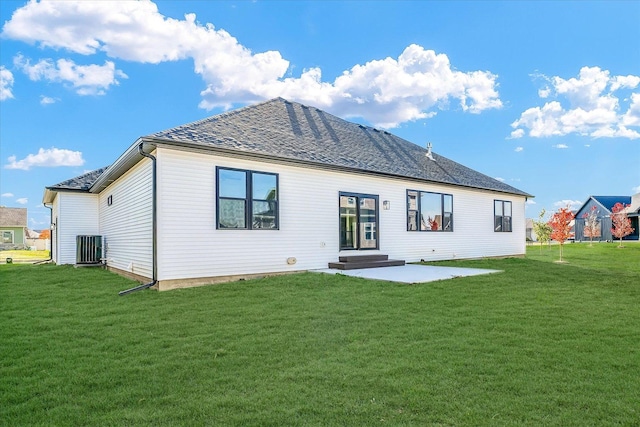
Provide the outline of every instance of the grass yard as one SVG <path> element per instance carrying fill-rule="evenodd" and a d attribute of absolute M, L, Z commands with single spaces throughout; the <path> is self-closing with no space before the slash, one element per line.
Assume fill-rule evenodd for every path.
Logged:
<path fill-rule="evenodd" d="M 612 244 L 566 244 L 563 258 L 569 263 L 557 265 L 558 247 L 529 247 L 527 258 L 445 262 L 437 264 L 498 269 L 505 273 L 455 279 L 412 286 L 309 273 L 165 292 L 143 291 L 120 297 L 116 293 L 136 284 L 102 270 L 48 265 L 0 265 L 0 424 L 8 426 L 49 425 L 205 425 L 272 426 L 295 425 L 340 426 L 350 425 L 633 426 L 640 425 L 640 244 L 630 243 L 622 250 Z"/>
<path fill-rule="evenodd" d="M 35 251 L 27 250 L 8 250 L 6 251 L 0 251 L 0 261 L 5 262 L 7 258 L 12 258 L 14 262 L 29 262 L 39 260 L 44 260 L 49 259 L 51 253 L 47 250 Z"/>

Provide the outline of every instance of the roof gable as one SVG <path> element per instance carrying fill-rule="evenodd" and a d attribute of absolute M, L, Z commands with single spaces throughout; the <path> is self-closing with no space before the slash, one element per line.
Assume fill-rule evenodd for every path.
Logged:
<path fill-rule="evenodd" d="M 601 205 L 610 212 L 612 212 L 613 206 L 617 203 L 621 203 L 628 206 L 631 202 L 631 196 L 591 196 L 591 198 L 598 202 Z"/>
<path fill-rule="evenodd" d="M 0 226 L 5 227 L 27 227 L 27 208 L 20 208 L 0 207 Z"/>
<path fill-rule="evenodd" d="M 632 196 L 631 197 L 631 201 L 630 205 L 627 209 L 628 214 L 629 213 L 640 213 L 640 193 L 637 193 Z"/>
<path fill-rule="evenodd" d="M 426 157 L 427 150 L 386 131 L 346 121 L 316 108 L 277 98 L 272 100 L 218 115 L 149 135 L 149 139 L 199 145 L 205 147 L 221 149 L 274 158 L 312 163 L 329 167 L 337 167 L 389 175 L 498 191 L 525 196 L 529 194 L 437 154 L 433 153 L 433 161 Z"/>

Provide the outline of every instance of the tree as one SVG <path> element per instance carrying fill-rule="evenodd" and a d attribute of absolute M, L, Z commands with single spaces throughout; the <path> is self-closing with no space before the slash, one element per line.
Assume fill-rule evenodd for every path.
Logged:
<path fill-rule="evenodd" d="M 582 218 L 585 220 L 584 225 L 584 237 L 590 237 L 590 246 L 593 246 L 593 237 L 601 237 L 601 229 L 600 222 L 598 216 L 599 212 L 596 206 L 592 206 L 589 212 L 582 215 Z"/>
<path fill-rule="evenodd" d="M 557 212 L 555 212 L 548 223 L 552 229 L 551 238 L 560 243 L 560 258 L 559 262 L 563 262 L 562 258 L 563 246 L 565 241 L 573 236 L 573 232 L 571 232 L 571 223 L 574 219 L 574 215 L 571 211 L 568 206 L 564 208 L 560 208 Z"/>
<path fill-rule="evenodd" d="M 429 215 L 427 221 L 429 225 L 429 229 L 433 231 L 437 231 L 438 229 L 438 222 L 434 219 L 432 219 Z"/>
<path fill-rule="evenodd" d="M 550 237 L 552 229 L 547 222 L 543 219 L 546 212 L 543 208 L 540 213 L 537 221 L 533 219 L 533 229 L 537 239 L 540 243 L 540 250 L 541 252 L 543 243 L 550 241 Z"/>
<path fill-rule="evenodd" d="M 622 248 L 622 238 L 632 233 L 634 229 L 631 225 L 631 219 L 627 216 L 626 208 L 631 205 L 627 205 L 618 202 L 613 206 L 611 215 L 612 223 L 613 227 L 611 229 L 612 235 L 620 239 L 618 248 Z"/>
<path fill-rule="evenodd" d="M 39 236 L 40 239 L 50 239 L 50 230 L 48 229 L 46 229 L 42 231 Z"/>

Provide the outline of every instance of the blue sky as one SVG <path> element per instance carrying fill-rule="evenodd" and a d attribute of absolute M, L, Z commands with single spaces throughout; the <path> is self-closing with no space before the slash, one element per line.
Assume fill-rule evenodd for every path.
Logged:
<path fill-rule="evenodd" d="M 0 205 L 29 208 L 30 228 L 47 228 L 49 211 L 41 204 L 44 187 L 112 163 L 138 137 L 277 96 L 313 105 L 349 120 L 374 125 L 422 146 L 431 141 L 435 152 L 537 196 L 527 204 L 527 217 L 536 217 L 542 208 L 550 212 L 568 204 L 575 208 L 592 195 L 629 195 L 640 191 L 640 1 L 569 2 L 392 1 L 288 1 L 30 2 L 1 0 L 0 5 Z"/>

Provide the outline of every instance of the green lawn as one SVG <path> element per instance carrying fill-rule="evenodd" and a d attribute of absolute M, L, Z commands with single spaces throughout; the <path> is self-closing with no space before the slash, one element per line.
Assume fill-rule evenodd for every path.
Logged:
<path fill-rule="evenodd" d="M 437 264 L 498 269 L 505 273 L 455 279 L 413 286 L 310 273 L 159 293 L 147 290 L 120 297 L 117 293 L 136 284 L 102 270 L 44 265 L 0 265 L 0 426 L 49 425 L 134 425 L 343 426 L 347 425 L 636 426 L 640 424 L 640 244 L 630 243 L 622 250 L 614 244 L 566 244 L 564 256 L 568 264 L 558 264 L 558 247 L 528 247 L 528 258 L 446 262 Z"/>

